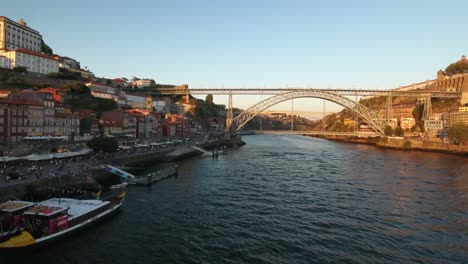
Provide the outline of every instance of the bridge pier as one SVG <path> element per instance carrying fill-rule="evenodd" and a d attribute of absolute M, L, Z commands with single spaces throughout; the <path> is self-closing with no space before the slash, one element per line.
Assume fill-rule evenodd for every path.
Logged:
<path fill-rule="evenodd" d="M 386 119 L 387 123 L 389 123 L 392 117 L 392 111 L 393 101 L 391 93 L 387 96 L 387 104 Z"/>
<path fill-rule="evenodd" d="M 424 111 L 423 120 L 427 120 L 431 117 L 432 113 L 432 107 L 431 100 L 431 96 L 427 96 L 425 99 L 424 107 Z"/>
<path fill-rule="evenodd" d="M 227 112 L 226 124 L 226 128 L 225 130 L 226 132 L 230 132 L 232 128 L 233 114 L 233 106 L 232 93 L 229 93 L 228 107 Z"/>

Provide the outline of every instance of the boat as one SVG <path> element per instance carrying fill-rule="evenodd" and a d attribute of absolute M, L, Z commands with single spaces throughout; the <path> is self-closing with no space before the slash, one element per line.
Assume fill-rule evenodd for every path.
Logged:
<path fill-rule="evenodd" d="M 22 228 L 23 213 L 28 209 L 34 206 L 36 203 L 21 201 L 8 201 L 0 204 L 0 243 L 8 240 L 12 237 L 17 235 L 21 232 Z"/>
<path fill-rule="evenodd" d="M 25 210 L 22 214 L 22 222 L 19 230 L 15 235 L 11 236 L 5 241 L 0 242 L 0 250 L 24 249 L 35 248 L 66 237 L 76 231 L 94 224 L 119 211 L 125 197 L 125 191 L 121 190 L 118 195 L 110 197 L 106 200 L 82 200 L 67 198 L 54 198 L 37 203 Z"/>

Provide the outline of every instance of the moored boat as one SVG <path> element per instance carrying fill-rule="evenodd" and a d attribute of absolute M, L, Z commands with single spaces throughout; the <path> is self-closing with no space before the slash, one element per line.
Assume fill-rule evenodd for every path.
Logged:
<path fill-rule="evenodd" d="M 119 211 L 125 196 L 125 192 L 123 190 L 120 194 L 106 201 L 100 200 L 81 200 L 66 198 L 55 198 L 40 202 L 25 210 L 22 216 L 21 230 L 15 235 L 10 237 L 6 241 L 0 242 L 0 249 L 22 249 L 40 246 L 65 237 L 76 231 L 93 224 Z"/>
<path fill-rule="evenodd" d="M 35 203 L 22 201 L 8 201 L 0 204 L 0 243 L 8 240 L 12 237 L 17 235 L 21 232 L 23 225 L 22 226 L 23 220 L 23 213 L 27 210 L 35 205 Z"/>

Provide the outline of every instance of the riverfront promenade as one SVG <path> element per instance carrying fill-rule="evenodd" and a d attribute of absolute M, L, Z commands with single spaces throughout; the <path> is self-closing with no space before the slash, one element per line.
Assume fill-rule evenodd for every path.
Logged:
<path fill-rule="evenodd" d="M 115 153 L 106 153 L 94 154 L 92 153 L 79 156 L 59 159 L 56 158 L 48 160 L 36 161 L 16 161 L 0 164 L 0 174 L 1 176 L 0 187 L 11 187 L 35 182 L 42 179 L 48 179 L 63 176 L 72 176 L 91 179 L 94 175 L 92 174 L 102 165 L 109 164 L 120 167 L 127 165 L 122 161 L 143 155 L 158 154 L 164 155 L 178 150 L 184 150 L 182 155 L 189 150 L 194 151 L 189 147 L 195 144 L 194 139 L 187 142 L 173 144 L 176 146 L 154 147 L 143 147 L 121 150 Z M 16 173 L 25 177 L 22 179 L 13 179 L 7 175 L 12 173 Z"/>

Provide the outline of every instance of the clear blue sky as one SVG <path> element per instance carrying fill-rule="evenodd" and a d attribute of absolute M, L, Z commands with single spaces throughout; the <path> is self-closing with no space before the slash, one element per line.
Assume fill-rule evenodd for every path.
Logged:
<path fill-rule="evenodd" d="M 75 58 L 100 77 L 141 77 L 154 78 L 157 83 L 178 84 L 187 83 L 191 87 L 294 87 L 387 89 L 435 78 L 437 70 L 455 61 L 468 52 L 468 1 L 397 0 L 387 1 L 314 1 L 310 0 L 296 1 L 256 0 L 217 1 L 213 0 L 183 1 L 179 0 L 149 1 L 35 1 L 7 1 L 1 4 L 1 14 L 16 21 L 22 18 L 33 28 L 41 32 L 45 41 L 58 54 Z"/>

